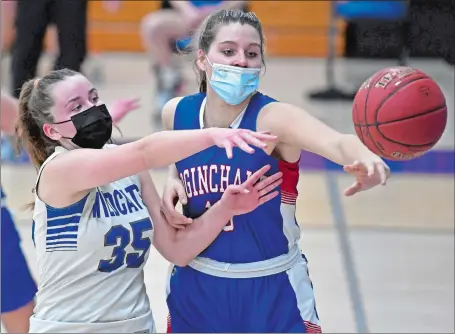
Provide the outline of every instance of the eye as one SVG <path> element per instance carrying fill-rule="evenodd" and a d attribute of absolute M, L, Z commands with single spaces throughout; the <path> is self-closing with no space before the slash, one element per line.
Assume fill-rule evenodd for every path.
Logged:
<path fill-rule="evenodd" d="M 75 112 L 77 111 L 80 111 L 82 107 L 80 104 L 78 104 L 73 108 L 70 110 Z"/>
<path fill-rule="evenodd" d="M 254 58 L 258 56 L 258 53 L 254 52 L 248 52 L 247 55 L 248 58 Z"/>
<path fill-rule="evenodd" d="M 93 97 L 92 98 L 92 103 L 97 104 L 98 103 L 100 99 L 99 96 L 95 96 Z"/>
<path fill-rule="evenodd" d="M 227 49 L 222 51 L 224 55 L 229 56 L 233 55 L 234 53 L 234 51 L 230 49 Z"/>

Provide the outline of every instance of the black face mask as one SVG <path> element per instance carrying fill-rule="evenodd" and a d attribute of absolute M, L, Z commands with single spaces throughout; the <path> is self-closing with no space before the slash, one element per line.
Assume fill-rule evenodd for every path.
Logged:
<path fill-rule="evenodd" d="M 63 122 L 53 123 L 54 124 L 61 124 L 69 122 L 73 122 L 74 125 L 77 131 L 75 136 L 72 138 L 64 137 L 62 138 L 70 139 L 73 143 L 82 148 L 101 149 L 111 137 L 112 133 L 112 119 L 106 106 L 104 104 L 99 106 L 94 106 L 71 117 L 71 119 Z"/>

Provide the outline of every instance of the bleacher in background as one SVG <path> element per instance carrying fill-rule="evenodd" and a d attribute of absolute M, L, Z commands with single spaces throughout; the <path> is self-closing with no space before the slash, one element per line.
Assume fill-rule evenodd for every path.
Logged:
<path fill-rule="evenodd" d="M 327 53 L 327 37 L 330 13 L 330 1 L 249 1 L 249 10 L 255 12 L 261 20 L 267 37 L 266 47 L 268 55 L 289 57 L 325 57 Z M 90 1 L 89 6 L 89 51 L 94 52 L 143 52 L 143 47 L 139 32 L 140 21 L 145 15 L 160 8 L 160 1 L 125 1 L 119 13 L 109 13 L 104 9 L 101 1 Z M 339 22 L 340 27 L 336 45 L 337 55 L 342 56 L 345 42 L 344 37 L 343 22 Z M 47 38 L 47 45 L 52 44 L 51 39 Z"/>

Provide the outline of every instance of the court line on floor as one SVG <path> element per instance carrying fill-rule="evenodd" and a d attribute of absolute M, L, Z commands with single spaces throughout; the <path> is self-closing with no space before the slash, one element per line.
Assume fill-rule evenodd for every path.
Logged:
<path fill-rule="evenodd" d="M 383 226 L 373 225 L 371 226 L 348 226 L 350 232 L 361 233 L 377 233 L 400 234 L 423 234 L 435 236 L 436 235 L 454 235 L 455 228 L 421 228 L 417 227 L 387 226 Z M 320 225 L 299 222 L 303 230 L 312 232 L 321 231 L 325 232 L 334 229 L 331 223 Z"/>
<path fill-rule="evenodd" d="M 340 190 L 338 186 L 333 172 L 328 172 L 326 175 L 326 182 L 328 190 L 330 203 L 335 224 L 335 228 L 338 238 L 342 254 L 343 264 L 346 273 L 350 297 L 354 313 L 357 333 L 369 333 L 363 299 L 358 282 L 358 278 L 351 247 L 350 248 L 351 243 L 349 239 L 349 233 L 345 215 L 341 201 L 339 196 Z"/>

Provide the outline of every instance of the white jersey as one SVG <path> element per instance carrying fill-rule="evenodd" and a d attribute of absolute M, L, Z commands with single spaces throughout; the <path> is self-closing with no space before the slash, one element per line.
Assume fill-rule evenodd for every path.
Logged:
<path fill-rule="evenodd" d="M 152 237 L 152 222 L 141 196 L 141 186 L 138 176 L 131 176 L 91 190 L 81 201 L 64 208 L 53 208 L 41 201 L 35 192 L 35 208 L 33 216 L 33 234 L 37 254 L 38 274 L 38 285 L 37 302 L 30 324 L 30 333 L 94 332 L 103 333 L 124 332 L 155 332 L 154 323 L 144 282 L 143 268 L 148 258 Z M 65 148 L 57 147 L 54 153 L 45 162 L 38 173 L 37 184 L 44 166 L 59 154 L 66 152 Z M 106 145 L 104 149 L 108 149 L 114 145 Z M 71 169 L 67 175 L 71 178 Z"/>

